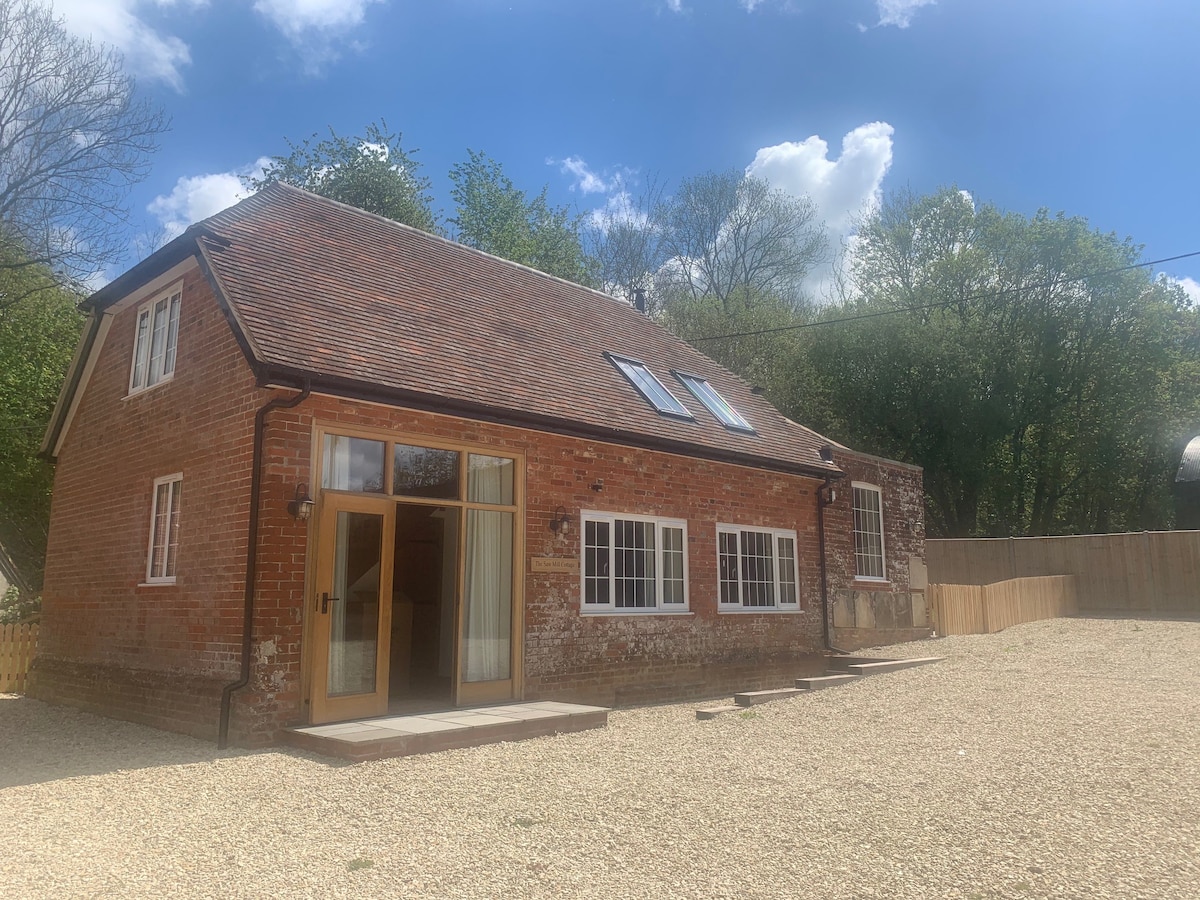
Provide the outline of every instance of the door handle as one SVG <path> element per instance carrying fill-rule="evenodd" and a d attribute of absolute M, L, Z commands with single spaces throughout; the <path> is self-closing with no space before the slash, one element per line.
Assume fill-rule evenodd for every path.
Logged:
<path fill-rule="evenodd" d="M 341 598 L 332 597 L 327 593 L 323 593 L 317 602 L 319 610 L 322 614 L 327 614 L 329 610 L 329 603 L 338 602 Z"/>

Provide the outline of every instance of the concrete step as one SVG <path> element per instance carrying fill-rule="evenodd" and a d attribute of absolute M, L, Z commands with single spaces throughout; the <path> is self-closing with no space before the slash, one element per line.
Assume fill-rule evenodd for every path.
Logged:
<path fill-rule="evenodd" d="M 748 707 L 777 700 L 787 699 L 807 692 L 798 688 L 783 688 L 739 693 L 734 695 L 734 702 L 741 707 Z"/>
<path fill-rule="evenodd" d="M 940 657 L 921 658 L 892 660 L 874 660 L 857 663 L 847 663 L 844 667 L 844 671 L 853 674 L 864 675 L 880 674 L 940 662 L 945 659 Z"/>
<path fill-rule="evenodd" d="M 710 720 L 726 713 L 740 711 L 742 707 L 730 704 L 698 709 L 695 711 L 697 720 Z"/>
<path fill-rule="evenodd" d="M 818 690 L 835 686 L 858 680 L 863 676 L 856 673 L 840 673 L 821 676 L 796 679 L 795 688 L 809 691 Z"/>

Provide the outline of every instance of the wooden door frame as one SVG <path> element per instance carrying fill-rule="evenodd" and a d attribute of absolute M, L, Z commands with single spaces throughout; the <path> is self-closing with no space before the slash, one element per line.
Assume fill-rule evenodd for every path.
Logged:
<path fill-rule="evenodd" d="M 394 555 L 394 536 L 395 518 L 387 498 L 366 497 L 361 495 L 338 494 L 319 507 L 313 584 L 315 589 L 307 593 L 305 608 L 312 620 L 310 631 L 312 650 L 310 654 L 311 671 L 309 695 L 310 721 L 315 724 L 387 714 L 391 626 L 391 590 Z M 355 512 L 380 516 L 382 522 L 379 573 L 379 591 L 374 692 L 329 698 L 326 694 L 328 681 L 329 613 L 319 612 L 323 574 L 332 579 L 336 541 L 336 518 L 339 512 Z"/>
<path fill-rule="evenodd" d="M 385 516 L 385 529 L 394 537 L 396 504 L 409 502 L 457 507 L 460 511 L 460 555 L 456 569 L 456 594 L 454 655 L 454 705 L 459 705 L 462 597 L 466 560 L 466 514 L 469 509 L 491 509 L 511 512 L 514 516 L 513 539 L 511 638 L 511 680 L 474 683 L 481 685 L 512 684 L 510 688 L 494 696 L 486 690 L 473 691 L 469 704 L 522 698 L 524 689 L 524 658 L 526 507 L 527 462 L 525 452 L 509 447 L 449 440 L 415 432 L 353 425 L 314 417 L 311 434 L 311 481 L 315 507 L 310 522 L 302 618 L 301 686 L 307 721 L 314 725 L 314 704 L 318 658 L 316 616 L 313 605 L 317 597 L 318 557 L 322 552 L 331 552 L 333 544 L 322 534 L 321 523 L 326 500 L 355 497 L 390 507 Z M 322 489 L 324 437 L 328 434 L 460 452 L 460 497 L 465 498 L 468 454 L 512 458 L 514 467 L 513 506 L 472 503 L 462 499 L 414 498 L 392 495 L 393 464 L 385 447 L 384 492 L 355 493 Z M 394 557 L 388 560 L 390 582 Z M 454 422 L 462 420 L 438 416 Z M 390 652 L 390 628 L 387 637 Z"/>

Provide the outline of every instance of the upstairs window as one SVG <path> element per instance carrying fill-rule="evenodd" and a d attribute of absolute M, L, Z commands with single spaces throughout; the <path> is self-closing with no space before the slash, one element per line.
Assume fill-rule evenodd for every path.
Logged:
<path fill-rule="evenodd" d="M 728 429 L 754 434 L 755 430 L 741 414 L 719 394 L 706 379 L 676 371 L 672 371 L 675 377 Z"/>
<path fill-rule="evenodd" d="M 169 379 L 175 371 L 181 292 L 178 287 L 143 306 L 138 313 L 136 324 L 134 350 L 129 389 L 131 394 L 146 389 Z"/>
<path fill-rule="evenodd" d="M 796 550 L 796 532 L 791 530 L 744 528 L 727 525 L 717 525 L 718 545 L 719 609 L 725 611 L 750 611 L 795 610 L 799 608 Z"/>
<path fill-rule="evenodd" d="M 686 611 L 688 607 L 686 569 L 686 523 L 678 520 L 584 512 L 582 516 L 583 570 L 583 611 L 632 613 Z"/>
<path fill-rule="evenodd" d="M 660 414 L 683 419 L 694 420 L 694 416 L 682 404 L 658 379 L 644 364 L 637 360 L 606 353 L 606 357 Z"/>
<path fill-rule="evenodd" d="M 879 488 L 869 484 L 853 483 L 853 518 L 856 570 L 858 578 L 885 580 L 884 558 L 881 492 Z"/>

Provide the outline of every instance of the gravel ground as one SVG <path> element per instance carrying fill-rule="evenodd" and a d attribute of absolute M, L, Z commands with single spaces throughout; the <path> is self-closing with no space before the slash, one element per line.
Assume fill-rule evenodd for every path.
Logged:
<path fill-rule="evenodd" d="M 217 753 L 209 744 L 9 697 L 0 697 L 0 886 L 5 897 L 465 897 L 1142 898 L 1200 898 L 1200 622 L 1079 619 L 1032 623 L 989 636 L 954 637 L 891 648 L 885 655 L 948 656 L 947 662 L 886 675 L 707 722 L 694 721 L 695 703 L 615 712 L 607 730 L 348 766 L 293 752 Z"/>

